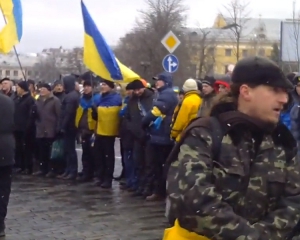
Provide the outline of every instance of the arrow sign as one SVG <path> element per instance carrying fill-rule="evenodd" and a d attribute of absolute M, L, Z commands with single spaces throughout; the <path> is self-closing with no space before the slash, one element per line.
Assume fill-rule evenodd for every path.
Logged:
<path fill-rule="evenodd" d="M 177 71 L 179 66 L 179 62 L 178 58 L 174 55 L 173 54 L 169 54 L 165 56 L 162 62 L 163 67 L 166 72 L 173 73 Z"/>

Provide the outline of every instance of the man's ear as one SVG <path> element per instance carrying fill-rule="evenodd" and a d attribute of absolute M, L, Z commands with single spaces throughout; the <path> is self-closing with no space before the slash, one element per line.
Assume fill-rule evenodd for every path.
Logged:
<path fill-rule="evenodd" d="M 239 93 L 240 97 L 246 101 L 250 101 L 252 97 L 252 90 L 248 85 L 244 84 L 242 84 L 239 89 L 240 93 L 240 95 Z"/>

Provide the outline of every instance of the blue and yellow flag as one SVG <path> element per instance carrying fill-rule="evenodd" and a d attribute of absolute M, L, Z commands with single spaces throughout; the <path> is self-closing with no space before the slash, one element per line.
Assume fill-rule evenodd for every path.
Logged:
<path fill-rule="evenodd" d="M 20 42 L 22 35 L 22 9 L 21 0 L 0 0 L 0 7 L 3 14 L 6 20 L 6 25 L 5 25 L 0 33 L 0 52 L 5 54 L 10 52 L 15 45 Z"/>
<path fill-rule="evenodd" d="M 81 5 L 84 24 L 84 32 L 85 30 L 84 39 L 84 64 L 93 72 L 104 79 L 113 81 L 116 80 L 127 82 L 130 82 L 137 79 L 140 79 L 140 76 L 127 67 L 117 60 L 113 52 L 104 39 L 88 11 L 82 0 Z"/>

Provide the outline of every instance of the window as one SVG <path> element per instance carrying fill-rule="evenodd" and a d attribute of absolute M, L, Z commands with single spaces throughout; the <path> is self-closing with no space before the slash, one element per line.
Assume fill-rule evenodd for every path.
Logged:
<path fill-rule="evenodd" d="M 265 49 L 259 49 L 258 55 L 261 56 L 265 56 Z"/>
<path fill-rule="evenodd" d="M 32 76 L 32 72 L 30 71 L 28 71 L 27 74 L 28 76 Z"/>
<path fill-rule="evenodd" d="M 245 57 L 249 56 L 248 55 L 248 50 L 243 50 L 242 52 L 242 56 Z"/>
<path fill-rule="evenodd" d="M 10 76 L 10 70 L 6 70 L 5 73 L 6 76 Z"/>
<path fill-rule="evenodd" d="M 225 49 L 225 56 L 231 56 L 232 54 L 232 49 Z"/>
<path fill-rule="evenodd" d="M 13 76 L 16 77 L 18 76 L 18 71 L 16 70 L 13 71 Z"/>

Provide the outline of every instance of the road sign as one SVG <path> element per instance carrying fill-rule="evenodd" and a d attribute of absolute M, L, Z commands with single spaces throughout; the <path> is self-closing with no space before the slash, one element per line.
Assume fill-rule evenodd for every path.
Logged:
<path fill-rule="evenodd" d="M 177 71 L 179 66 L 179 62 L 178 58 L 174 55 L 173 54 L 169 54 L 165 56 L 162 62 L 163 67 L 166 72 L 173 73 Z"/>
<path fill-rule="evenodd" d="M 169 31 L 161 41 L 161 42 L 166 49 L 171 53 L 173 53 L 181 43 L 180 41 L 172 31 Z"/>

